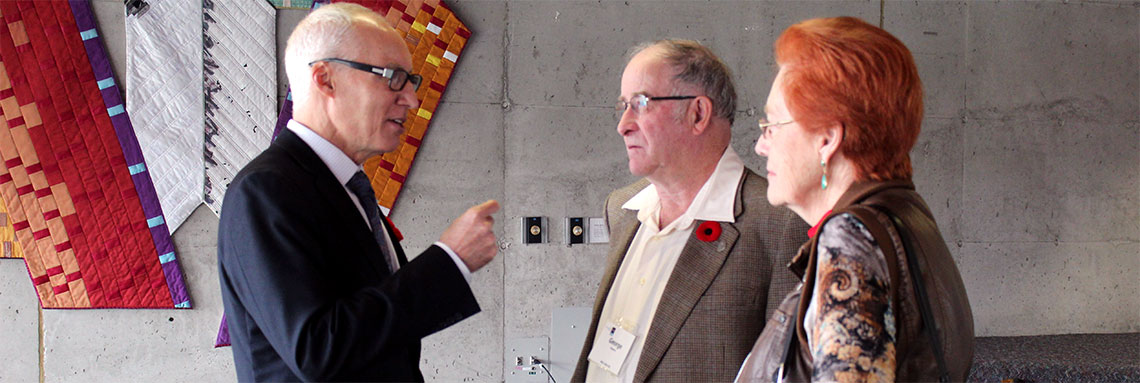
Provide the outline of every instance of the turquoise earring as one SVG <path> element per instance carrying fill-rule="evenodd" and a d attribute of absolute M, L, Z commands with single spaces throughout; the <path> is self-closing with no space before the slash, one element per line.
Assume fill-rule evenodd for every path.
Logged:
<path fill-rule="evenodd" d="M 821 188 L 825 191 L 828 185 L 826 172 L 827 174 L 827 167 L 826 162 L 822 161 L 821 162 L 821 166 L 823 169 L 823 174 L 821 180 Z"/>

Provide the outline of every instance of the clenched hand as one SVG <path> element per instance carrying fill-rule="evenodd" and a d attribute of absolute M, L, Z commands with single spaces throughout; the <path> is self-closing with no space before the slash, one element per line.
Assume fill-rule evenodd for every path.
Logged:
<path fill-rule="evenodd" d="M 491 216 L 501 208 L 496 200 L 489 200 L 481 204 L 472 207 L 451 223 L 441 236 L 440 241 L 452 249 L 466 265 L 470 271 L 474 272 L 492 260 L 497 253 L 498 247 L 493 230 L 494 220 Z"/>

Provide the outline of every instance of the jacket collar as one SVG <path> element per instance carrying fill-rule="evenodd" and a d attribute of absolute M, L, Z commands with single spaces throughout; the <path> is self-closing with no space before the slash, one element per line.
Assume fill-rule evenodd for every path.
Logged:
<path fill-rule="evenodd" d="M 347 217 L 360 213 L 349 198 L 348 193 L 320 157 L 306 142 L 290 129 L 283 129 L 270 145 L 278 147 L 294 159 L 300 168 L 312 176 L 315 184 L 328 196 L 328 203 L 333 204 L 339 215 Z M 380 246 L 371 230 L 366 225 L 357 225 L 353 232 L 357 239 L 368 244 L 371 248 L 364 254 L 380 254 Z M 371 264 L 379 275 L 386 276 L 390 274 L 388 266 L 382 257 L 366 256 L 367 262 Z M 397 259 L 402 263 L 406 263 L 406 257 L 399 243 L 393 240 L 393 246 L 396 250 Z M 388 232 L 389 238 L 395 238 L 394 234 L 382 219 L 381 223 Z"/>
<path fill-rule="evenodd" d="M 341 185 L 345 185 L 355 173 L 361 170 L 361 166 L 357 164 L 340 149 L 326 139 L 315 132 L 310 128 L 299 122 L 291 119 L 287 124 L 287 130 L 293 133 L 307 145 L 320 159 L 334 176 Z"/>
<path fill-rule="evenodd" d="M 875 194 L 887 189 L 896 188 L 915 189 L 913 182 L 909 180 L 891 180 L 889 181 L 864 181 L 853 184 L 844 192 L 828 214 L 819 223 L 820 227 L 834 215 L 841 214 L 850 206 L 858 204 Z M 817 244 L 818 232 L 816 236 L 812 236 L 799 250 L 788 265 L 789 269 L 802 280 L 809 265 L 810 254 Z"/>
<path fill-rule="evenodd" d="M 291 156 L 303 170 L 314 175 L 327 175 L 332 182 L 337 182 L 335 177 L 320 158 L 302 139 L 289 129 L 283 129 L 274 140 L 271 145 L 278 146 Z"/>
<path fill-rule="evenodd" d="M 840 211 L 849 206 L 860 203 L 868 197 L 886 189 L 895 188 L 904 188 L 914 190 L 915 188 L 912 180 L 892 180 L 888 181 L 868 181 L 855 183 L 843 194 L 832 209 L 833 212 Z"/>
<path fill-rule="evenodd" d="M 733 223 L 741 211 L 739 191 L 742 185 L 745 168 L 744 164 L 732 148 L 726 148 L 714 169 L 696 194 L 686 210 L 674 222 L 673 227 L 680 229 L 688 228 L 693 221 L 713 221 Z M 645 222 L 655 219 L 661 208 L 660 198 L 655 185 L 649 184 L 621 206 L 625 210 L 637 210 L 638 221 Z M 660 230 L 668 230 L 663 226 Z"/>

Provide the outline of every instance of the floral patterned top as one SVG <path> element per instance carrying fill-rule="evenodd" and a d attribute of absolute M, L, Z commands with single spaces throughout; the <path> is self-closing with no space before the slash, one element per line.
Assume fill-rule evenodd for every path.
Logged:
<path fill-rule="evenodd" d="M 804 321 L 813 362 L 813 381 L 864 382 L 894 382 L 896 361 L 895 350 L 896 330 L 890 296 L 889 272 L 884 255 L 868 229 L 853 215 L 844 213 L 829 219 L 820 230 L 817 253 L 816 282 Z"/>

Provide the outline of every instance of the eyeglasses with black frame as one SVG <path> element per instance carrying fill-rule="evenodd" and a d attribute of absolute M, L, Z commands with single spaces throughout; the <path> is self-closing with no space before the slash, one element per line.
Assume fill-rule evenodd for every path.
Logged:
<path fill-rule="evenodd" d="M 760 118 L 758 125 L 761 132 L 760 137 L 768 140 L 771 136 L 772 129 L 769 129 L 772 127 L 789 124 L 795 122 L 795 121 L 791 119 L 784 121 L 774 122 L 770 122 L 765 118 Z"/>
<path fill-rule="evenodd" d="M 632 96 L 630 100 L 625 100 L 619 99 L 615 105 L 615 111 L 619 119 L 621 118 L 621 114 L 625 112 L 627 109 L 632 108 L 634 112 L 640 114 L 646 110 L 650 101 L 673 100 L 679 100 L 692 99 L 699 96 L 667 96 L 655 97 L 640 93 Z"/>
<path fill-rule="evenodd" d="M 355 69 L 371 73 L 389 79 L 388 85 L 390 90 L 395 91 L 402 91 L 408 82 L 413 83 L 413 91 L 417 90 L 421 84 L 423 79 L 421 75 L 412 74 L 405 70 L 398 68 L 386 68 L 338 58 L 324 58 L 312 61 L 307 65 L 311 66 L 318 62 L 330 62 L 339 63 Z"/>

